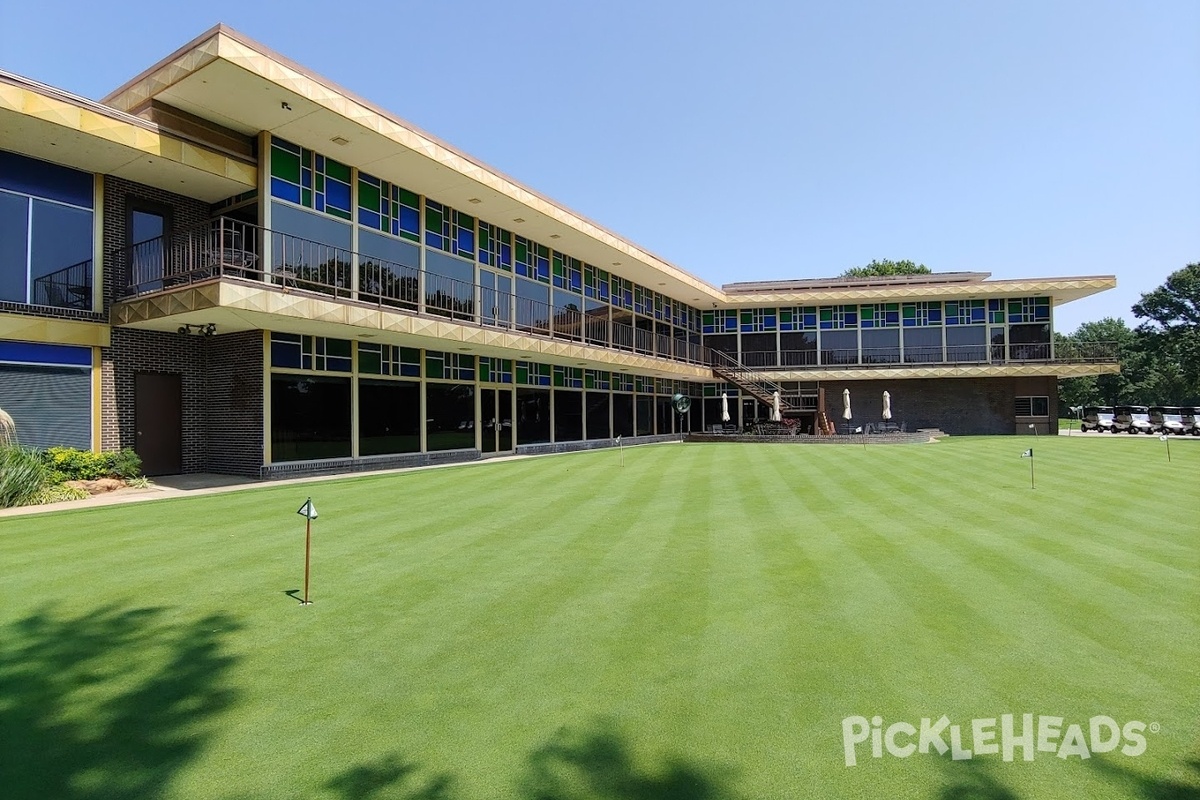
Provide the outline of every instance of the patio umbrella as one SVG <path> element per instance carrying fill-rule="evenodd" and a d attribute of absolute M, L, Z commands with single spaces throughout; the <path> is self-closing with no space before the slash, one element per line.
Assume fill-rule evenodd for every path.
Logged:
<path fill-rule="evenodd" d="M 885 420 L 889 420 L 892 418 L 890 393 L 884 390 L 883 395 L 883 403 L 882 418 Z"/>
<path fill-rule="evenodd" d="M 730 419 L 727 394 L 722 391 L 721 398 L 721 418 L 723 422 L 728 423 Z"/>
<path fill-rule="evenodd" d="M 781 401 L 780 396 L 780 392 L 777 390 L 773 392 L 772 399 L 772 421 L 777 422 L 781 421 L 780 403 Z"/>
<path fill-rule="evenodd" d="M 844 409 L 842 415 L 843 419 L 848 420 L 852 419 L 852 414 L 850 402 L 850 393 L 848 389 L 843 389 L 843 401 Z"/>

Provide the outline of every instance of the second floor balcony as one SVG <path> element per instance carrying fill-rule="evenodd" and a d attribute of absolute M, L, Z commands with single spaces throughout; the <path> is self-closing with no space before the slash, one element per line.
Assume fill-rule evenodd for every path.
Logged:
<path fill-rule="evenodd" d="M 714 355 L 698 332 L 667 327 L 668 335 L 652 319 L 637 317 L 634 325 L 619 322 L 616 308 L 583 310 L 584 301 L 554 305 L 477 282 L 460 280 L 419 268 L 317 242 L 227 218 L 218 218 L 198 227 L 139 243 L 116 255 L 116 267 L 127 275 L 126 299 L 156 294 L 222 279 L 256 283 L 271 291 L 304 295 L 421 316 L 446 318 L 461 324 L 571 342 L 699 366 L 714 366 Z M 886 369 L 944 366 L 1031 364 L 1115 365 L 1118 353 L 1116 343 L 1057 344 L 984 341 L 972 344 L 915 345 L 888 347 L 829 348 L 814 336 L 810 349 L 725 352 L 743 367 L 757 372 Z"/>

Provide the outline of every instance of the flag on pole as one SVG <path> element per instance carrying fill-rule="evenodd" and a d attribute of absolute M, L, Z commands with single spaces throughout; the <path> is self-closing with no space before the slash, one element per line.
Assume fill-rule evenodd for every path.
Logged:
<path fill-rule="evenodd" d="M 619 435 L 614 439 L 614 444 L 618 446 L 620 446 L 622 438 L 622 437 L 623 436 Z"/>
<path fill-rule="evenodd" d="M 296 512 L 300 515 L 305 516 L 308 520 L 313 520 L 319 518 L 317 512 L 310 498 L 305 501 L 307 502 Z"/>
<path fill-rule="evenodd" d="M 1034 449 L 1030 448 L 1022 453 L 1022 458 L 1033 458 L 1033 450 Z"/>

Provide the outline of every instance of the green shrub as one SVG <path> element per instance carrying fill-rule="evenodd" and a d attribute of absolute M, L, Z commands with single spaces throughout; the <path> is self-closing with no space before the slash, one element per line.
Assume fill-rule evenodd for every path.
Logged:
<path fill-rule="evenodd" d="M 95 480 L 108 475 L 109 469 L 109 455 L 105 453 L 97 453 L 90 451 L 64 447 L 51 447 L 44 452 L 45 461 L 52 473 L 52 480 L 57 483 L 69 480 Z"/>
<path fill-rule="evenodd" d="M 59 485 L 44 485 L 30 500 L 28 505 L 43 505 L 51 503 L 84 499 L 90 497 L 89 492 L 76 486 Z"/>
<path fill-rule="evenodd" d="M 141 458 L 131 449 L 101 453 L 64 447 L 53 447 L 46 450 L 43 457 L 51 472 L 50 479 L 53 484 L 71 480 L 95 480 L 100 478 L 109 477 L 126 479 L 139 476 L 141 469 Z"/>
<path fill-rule="evenodd" d="M 0 447 L 0 508 L 20 506 L 28 504 L 49 481 L 49 470 L 42 457 L 37 451 L 17 446 Z"/>
<path fill-rule="evenodd" d="M 134 450 L 127 448 L 122 450 L 105 454 L 109 457 L 109 475 L 122 478 L 127 480 L 139 477 L 141 473 L 141 459 Z"/>

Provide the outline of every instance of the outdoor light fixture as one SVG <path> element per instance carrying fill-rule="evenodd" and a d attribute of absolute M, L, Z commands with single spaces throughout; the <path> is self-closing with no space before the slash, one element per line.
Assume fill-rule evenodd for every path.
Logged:
<path fill-rule="evenodd" d="M 482 200 L 478 198 L 471 198 L 467 201 L 472 204 L 478 204 L 482 203 Z"/>
<path fill-rule="evenodd" d="M 216 329 L 215 323 L 209 323 L 203 324 L 185 324 L 179 327 L 177 332 L 182 335 L 194 335 L 208 337 L 215 335 Z"/>
<path fill-rule="evenodd" d="M 281 108 L 282 110 L 291 111 L 292 109 L 289 104 L 285 101 L 281 101 Z"/>
<path fill-rule="evenodd" d="M 335 144 L 340 146 L 344 146 L 349 144 L 349 140 L 346 138 L 339 135 L 331 138 L 331 142 Z"/>

